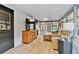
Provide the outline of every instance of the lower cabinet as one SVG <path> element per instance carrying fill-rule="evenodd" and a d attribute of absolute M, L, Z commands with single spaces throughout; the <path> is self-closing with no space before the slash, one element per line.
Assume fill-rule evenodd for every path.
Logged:
<path fill-rule="evenodd" d="M 36 39 L 37 37 L 37 30 L 31 30 L 27 31 L 23 31 L 22 34 L 23 43 L 29 43 Z"/>

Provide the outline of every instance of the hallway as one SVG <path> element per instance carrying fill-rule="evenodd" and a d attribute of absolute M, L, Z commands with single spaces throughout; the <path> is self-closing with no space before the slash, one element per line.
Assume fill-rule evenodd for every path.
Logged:
<path fill-rule="evenodd" d="M 42 37 L 40 35 L 37 39 L 32 42 L 28 44 L 23 44 L 16 48 L 13 48 L 6 52 L 4 53 L 7 54 L 57 54 L 58 52 L 53 50 L 52 47 L 51 42 L 47 41 L 44 41 Z"/>

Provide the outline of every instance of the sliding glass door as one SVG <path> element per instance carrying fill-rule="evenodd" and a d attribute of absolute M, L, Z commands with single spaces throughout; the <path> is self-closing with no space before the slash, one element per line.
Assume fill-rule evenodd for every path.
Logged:
<path fill-rule="evenodd" d="M 51 32 L 51 33 L 59 31 L 59 27 L 58 22 L 50 21 L 43 21 L 39 22 L 40 24 L 40 33 L 43 34 L 48 33 L 46 32 Z"/>
<path fill-rule="evenodd" d="M 13 29 L 14 31 L 13 26 L 14 26 L 13 23 L 13 10 L 10 9 L 4 6 L 0 5 L 0 53 L 2 53 L 6 51 L 14 46 L 14 34 L 13 34 L 14 32 Z"/>
<path fill-rule="evenodd" d="M 40 22 L 40 34 L 44 34 L 47 30 L 46 23 L 44 22 Z"/>

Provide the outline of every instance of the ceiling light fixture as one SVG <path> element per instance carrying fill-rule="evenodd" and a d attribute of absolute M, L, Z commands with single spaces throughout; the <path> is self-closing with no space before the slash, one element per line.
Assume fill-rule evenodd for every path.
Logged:
<path fill-rule="evenodd" d="M 49 19 L 46 17 L 45 16 L 44 21 L 47 21 Z"/>

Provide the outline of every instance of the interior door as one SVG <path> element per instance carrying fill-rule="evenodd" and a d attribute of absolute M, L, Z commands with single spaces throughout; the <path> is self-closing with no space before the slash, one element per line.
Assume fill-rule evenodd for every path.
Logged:
<path fill-rule="evenodd" d="M 2 5 L 0 5 L 0 53 L 2 53 L 8 50 L 13 47 L 14 47 L 14 33 L 13 35 L 14 31 L 13 18 L 13 10 L 10 9 Z"/>

